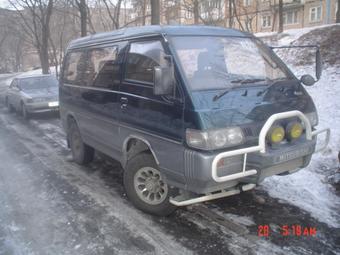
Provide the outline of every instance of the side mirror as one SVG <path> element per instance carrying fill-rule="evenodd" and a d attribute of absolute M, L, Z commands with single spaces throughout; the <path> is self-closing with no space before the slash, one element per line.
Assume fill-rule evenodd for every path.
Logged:
<path fill-rule="evenodd" d="M 302 83 L 307 86 L 311 86 L 315 84 L 316 81 L 314 79 L 311 75 L 307 74 L 303 75 L 300 79 L 301 83 Z"/>
<path fill-rule="evenodd" d="M 321 56 L 320 51 L 321 50 L 317 49 L 316 54 L 316 77 L 318 81 L 321 77 L 322 71 L 322 60 Z"/>
<path fill-rule="evenodd" d="M 157 95 L 169 95 L 173 93 L 174 89 L 174 71 L 173 66 L 165 67 L 158 66 L 154 67 L 154 94 Z"/>

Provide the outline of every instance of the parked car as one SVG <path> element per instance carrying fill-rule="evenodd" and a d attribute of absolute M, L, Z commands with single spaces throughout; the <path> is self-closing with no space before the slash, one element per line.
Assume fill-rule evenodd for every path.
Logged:
<path fill-rule="evenodd" d="M 329 129 L 317 131 L 318 117 L 314 103 L 301 84 L 310 85 L 315 83 L 313 76 L 305 75 L 299 80 L 268 46 L 252 35 L 231 29 L 200 26 L 152 26 L 125 29 L 86 37 L 71 42 L 67 50 L 60 80 L 60 113 L 74 160 L 81 165 L 91 162 L 96 149 L 119 161 L 124 169 L 124 184 L 128 198 L 139 208 L 153 214 L 168 215 L 177 207 L 233 195 L 252 189 L 267 176 L 289 174 L 307 166 L 316 148 L 316 138 L 319 133 L 326 133 L 325 147 L 329 138 Z M 321 61 L 317 55 L 317 79 L 321 74 Z"/>
<path fill-rule="evenodd" d="M 57 111 L 59 110 L 59 98 L 58 81 L 55 76 L 51 75 L 33 75 L 29 76 L 22 76 L 14 78 L 9 87 L 6 94 L 5 101 L 6 105 L 10 111 L 16 111 L 22 114 L 25 119 L 29 118 L 31 114 L 44 112 Z"/>
<path fill-rule="evenodd" d="M 13 79 L 16 75 L 17 74 L 9 74 L 4 77 L 3 76 L 5 75 L 1 75 L 0 78 L 0 103 L 4 104 L 5 102 L 5 97 L 8 89 Z"/>

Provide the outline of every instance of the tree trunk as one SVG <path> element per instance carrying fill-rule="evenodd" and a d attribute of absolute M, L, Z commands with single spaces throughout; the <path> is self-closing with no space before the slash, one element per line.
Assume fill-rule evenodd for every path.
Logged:
<path fill-rule="evenodd" d="M 337 8 L 336 19 L 336 23 L 340 23 L 340 0 L 338 0 L 337 3 Z"/>
<path fill-rule="evenodd" d="M 121 6 L 122 0 L 118 0 L 115 10 L 116 15 L 115 24 L 116 29 L 119 29 L 120 27 L 120 18 Z"/>
<path fill-rule="evenodd" d="M 233 26 L 233 8 L 232 10 L 233 6 L 233 2 L 232 0 L 228 0 L 229 2 L 229 28 L 232 28 Z"/>
<path fill-rule="evenodd" d="M 41 65 L 42 70 L 42 74 L 49 74 L 49 61 L 48 48 L 45 47 L 47 46 L 41 46 L 40 52 L 39 54 Z"/>
<path fill-rule="evenodd" d="M 198 0 L 194 0 L 193 2 L 193 6 L 194 20 L 194 24 L 198 24 L 199 22 L 199 5 Z"/>
<path fill-rule="evenodd" d="M 278 12 L 279 14 L 279 22 L 278 33 L 282 33 L 283 31 L 283 0 L 279 0 Z"/>
<path fill-rule="evenodd" d="M 145 26 L 146 22 L 146 0 L 143 0 L 142 11 L 142 25 Z"/>
<path fill-rule="evenodd" d="M 159 25 L 160 23 L 160 0 L 151 0 L 151 25 Z"/>
<path fill-rule="evenodd" d="M 81 30 L 81 37 L 83 37 L 87 35 L 87 10 L 86 1 L 84 0 L 80 0 L 79 7 L 80 16 Z"/>
<path fill-rule="evenodd" d="M 41 37 L 40 57 L 41 65 L 43 74 L 48 74 L 50 70 L 49 69 L 49 48 L 50 28 L 50 19 L 52 14 L 53 4 L 53 0 L 49 0 L 49 2 L 46 10 L 45 19 L 43 23 L 41 24 L 42 26 L 41 31 L 42 39 Z"/>

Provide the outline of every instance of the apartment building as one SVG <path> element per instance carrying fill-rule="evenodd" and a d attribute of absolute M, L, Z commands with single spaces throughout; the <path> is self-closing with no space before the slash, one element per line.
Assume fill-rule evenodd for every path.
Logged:
<path fill-rule="evenodd" d="M 161 0 L 161 24 L 192 24 L 196 23 L 229 27 L 230 22 L 234 28 L 252 32 L 260 32 L 277 31 L 279 24 L 279 0 L 236 0 L 232 1 L 226 0 Z M 325 24 L 335 23 L 338 6 L 337 0 L 283 0 L 283 23 L 284 29 L 289 29 L 315 26 Z M 136 25 L 150 24 L 150 19 L 151 9 L 148 1 L 143 0 L 139 1 L 136 0 L 131 2 L 135 11 L 131 18 L 147 16 L 139 19 L 145 22 L 136 22 Z M 195 3 L 198 10 L 198 16 L 195 21 L 194 8 L 195 10 Z M 236 8 L 230 8 L 230 2 L 234 2 Z"/>
<path fill-rule="evenodd" d="M 321 25 L 326 24 L 335 23 L 336 19 L 336 14 L 338 6 L 337 0 L 289 0 L 284 1 L 283 10 L 283 23 L 284 29 L 300 28 Z M 278 15 L 278 1 L 270 1 L 262 0 L 258 7 L 259 12 L 257 16 L 257 21 L 256 28 L 254 32 L 277 31 L 279 26 Z"/>

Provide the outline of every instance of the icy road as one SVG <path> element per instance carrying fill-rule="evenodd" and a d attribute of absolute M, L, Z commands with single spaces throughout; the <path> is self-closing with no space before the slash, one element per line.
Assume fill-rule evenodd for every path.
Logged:
<path fill-rule="evenodd" d="M 99 155 L 95 161 L 87 167 L 80 167 L 71 161 L 70 152 L 67 148 L 59 120 L 56 116 L 39 116 L 27 122 L 14 114 L 10 114 L 1 105 L 0 110 L 0 254 L 222 254 L 340 254 L 340 229 L 317 220 L 304 210 L 278 199 L 270 197 L 264 189 L 258 187 L 255 191 L 213 202 L 176 210 L 174 215 L 164 218 L 154 217 L 143 213 L 134 208 L 125 197 L 121 176 L 122 170 L 118 163 L 107 159 Z M 291 234 L 283 236 L 283 225 L 290 226 L 296 225 L 316 229 L 316 234 L 311 236 L 298 236 Z M 259 230 L 266 225 L 269 231 L 266 236 L 259 236 Z"/>

